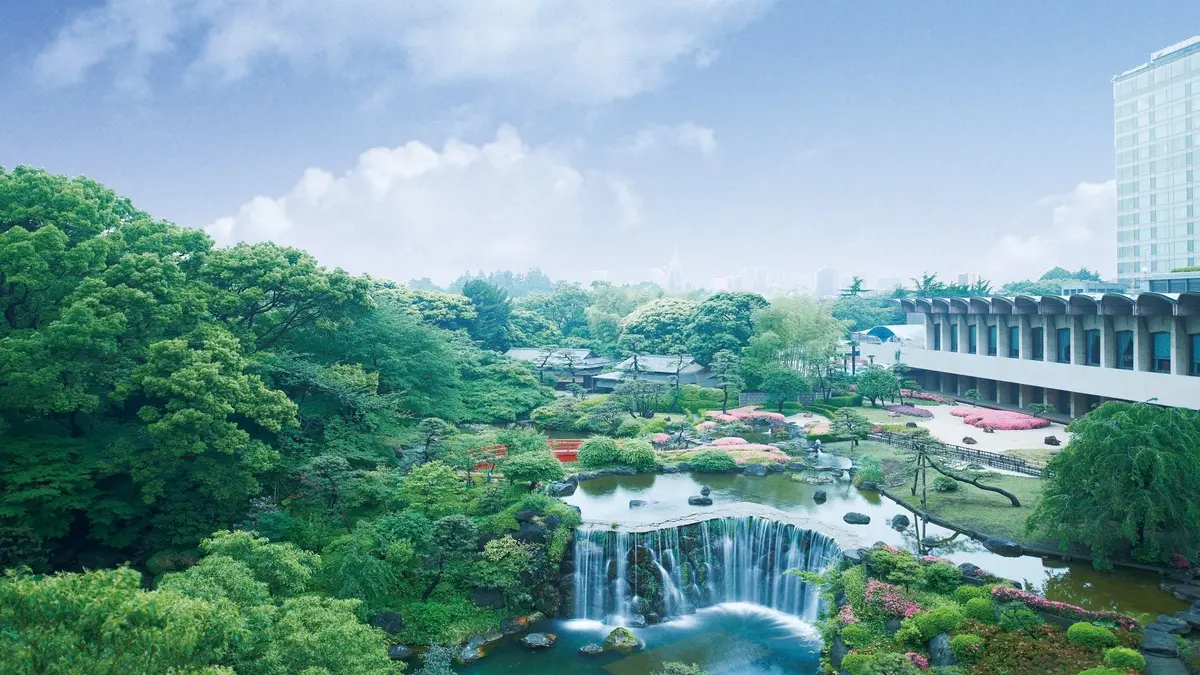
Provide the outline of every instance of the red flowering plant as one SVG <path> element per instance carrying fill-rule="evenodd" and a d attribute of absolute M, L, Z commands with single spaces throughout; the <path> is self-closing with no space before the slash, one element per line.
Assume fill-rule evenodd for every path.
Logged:
<path fill-rule="evenodd" d="M 1028 430 L 1046 427 L 1050 425 L 1050 421 L 1042 418 L 1013 411 L 976 408 L 956 408 L 950 411 L 951 415 L 963 418 L 964 423 L 983 429 L 1004 430 Z"/>
<path fill-rule="evenodd" d="M 905 655 L 915 666 L 921 670 L 927 670 L 929 666 L 929 660 L 925 656 L 915 652 L 907 652 Z"/>
<path fill-rule="evenodd" d="M 838 621 L 843 625 L 849 625 L 859 623 L 859 619 L 855 616 L 851 605 L 848 604 L 841 607 L 838 613 Z"/>
<path fill-rule="evenodd" d="M 1180 553 L 1176 553 L 1171 556 L 1170 565 L 1173 567 L 1179 569 L 1186 569 L 1190 567 L 1190 562 L 1187 557 Z"/>
<path fill-rule="evenodd" d="M 1096 621 L 1111 622 L 1123 630 L 1136 630 L 1140 625 L 1136 619 L 1117 612 L 1107 611 L 1093 611 L 1063 602 L 1052 601 L 1035 594 L 1007 586 L 997 586 L 992 589 L 992 596 L 999 602 L 1021 602 L 1032 609 L 1076 621 Z"/>
<path fill-rule="evenodd" d="M 868 606 L 888 616 L 899 618 L 908 618 L 921 611 L 921 607 L 916 603 L 908 599 L 901 590 L 890 584 L 871 579 L 866 584 L 865 600 Z"/>

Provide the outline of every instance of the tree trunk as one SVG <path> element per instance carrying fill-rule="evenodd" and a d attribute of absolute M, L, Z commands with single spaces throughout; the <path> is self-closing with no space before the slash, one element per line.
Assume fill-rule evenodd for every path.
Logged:
<path fill-rule="evenodd" d="M 721 388 L 723 389 L 723 393 L 722 414 L 727 414 L 728 390 L 728 384 Z"/>

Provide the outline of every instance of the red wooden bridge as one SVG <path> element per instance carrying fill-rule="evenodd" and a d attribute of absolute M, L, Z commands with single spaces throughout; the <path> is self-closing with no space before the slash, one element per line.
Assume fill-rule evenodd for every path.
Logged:
<path fill-rule="evenodd" d="M 582 439 L 549 439 L 549 445 L 553 454 L 561 462 L 571 463 L 578 461 L 578 451 L 582 443 Z M 475 466 L 475 470 L 484 470 L 494 468 L 495 464 L 491 459 L 505 456 L 507 452 L 506 446 L 501 444 L 482 447 L 476 452 L 482 456 L 480 462 Z"/>

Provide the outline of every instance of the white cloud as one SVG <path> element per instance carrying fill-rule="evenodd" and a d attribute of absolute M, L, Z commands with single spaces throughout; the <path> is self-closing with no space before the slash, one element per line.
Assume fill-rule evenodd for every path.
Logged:
<path fill-rule="evenodd" d="M 999 281 L 1035 278 L 1056 265 L 1073 270 L 1086 266 L 1110 277 L 1115 275 L 1116 211 L 1116 192 L 1114 179 L 1100 183 L 1081 182 L 1069 193 L 1047 197 L 1037 201 L 1034 219 L 1037 229 L 1033 232 L 1003 234 L 992 249 L 985 252 L 982 266 L 989 278 Z"/>
<path fill-rule="evenodd" d="M 714 130 L 710 128 L 698 125 L 688 120 L 675 126 L 651 125 L 644 128 L 623 145 L 622 149 L 633 154 L 645 154 L 667 145 L 697 151 L 704 155 L 710 155 L 716 151 L 717 147 Z"/>
<path fill-rule="evenodd" d="M 361 153 L 355 166 L 340 176 L 310 167 L 288 193 L 279 197 L 256 196 L 233 215 L 216 220 L 205 229 L 221 244 L 270 240 L 307 249 L 324 264 L 399 280 L 427 276 L 446 281 L 467 269 L 517 269 L 551 260 L 576 260 L 611 229 L 640 222 L 639 197 L 630 185 L 618 177 L 582 171 L 548 149 L 528 146 L 511 126 L 500 127 L 495 140 L 478 146 L 451 138 L 440 151 L 415 141 L 393 148 L 374 148 Z"/>
<path fill-rule="evenodd" d="M 196 52 L 187 55 L 194 75 L 239 80 L 264 61 L 280 58 L 298 64 L 317 62 L 392 73 L 401 68 L 422 83 L 502 83 L 545 98 L 595 103 L 628 97 L 657 86 L 672 66 L 683 61 L 704 68 L 716 58 L 720 40 L 760 15 L 774 0 L 615 0 L 607 3 L 569 0 L 341 0 L 333 5 L 326 0 L 107 0 L 103 6 L 73 14 L 36 62 L 36 72 L 47 84 L 72 84 L 106 61 L 125 64 L 118 80 L 139 80 L 155 60 L 174 49 L 182 51 L 196 45 Z"/>

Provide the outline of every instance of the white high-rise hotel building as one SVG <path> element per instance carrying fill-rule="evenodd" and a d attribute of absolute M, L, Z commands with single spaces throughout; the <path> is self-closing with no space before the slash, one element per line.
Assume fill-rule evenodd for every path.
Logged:
<path fill-rule="evenodd" d="M 1118 217 L 1117 278 L 1132 290 L 1147 290 L 1147 277 L 1194 265 L 1200 257 L 1197 229 L 1200 216 L 1200 121 L 1200 35 L 1151 54 L 1149 62 L 1113 77 L 1116 173 Z"/>

